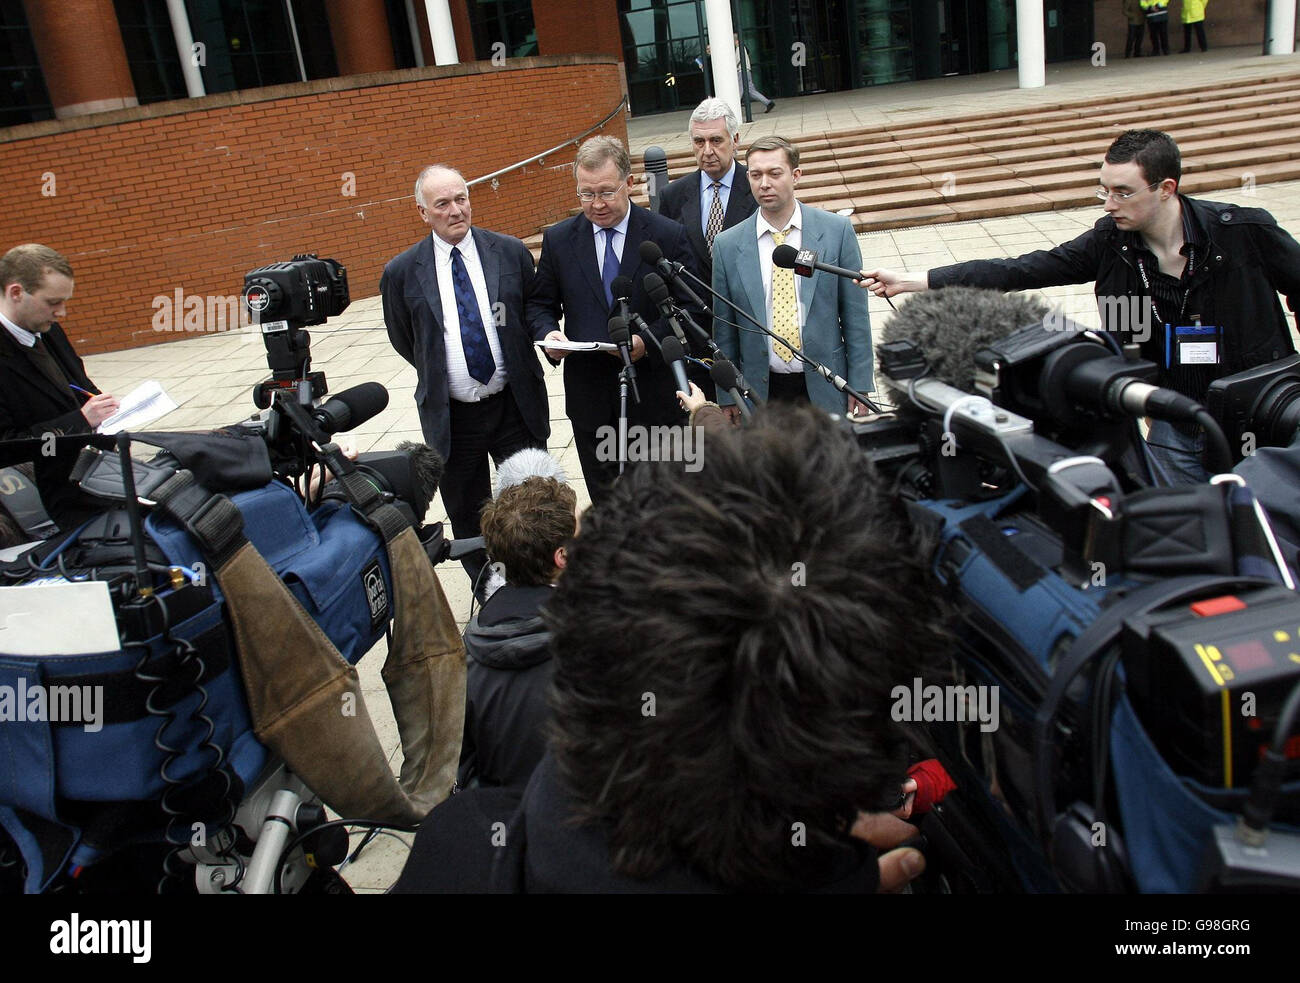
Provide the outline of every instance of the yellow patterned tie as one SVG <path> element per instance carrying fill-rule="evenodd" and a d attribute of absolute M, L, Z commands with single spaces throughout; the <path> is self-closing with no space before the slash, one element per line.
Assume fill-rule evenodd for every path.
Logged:
<path fill-rule="evenodd" d="M 800 327 L 793 269 L 772 266 L 772 332 L 793 347 L 801 347 Z M 774 342 L 774 351 L 782 361 L 789 363 L 793 357 L 793 352 L 785 345 Z M 771 233 L 777 247 L 783 244 L 791 229 Z"/>

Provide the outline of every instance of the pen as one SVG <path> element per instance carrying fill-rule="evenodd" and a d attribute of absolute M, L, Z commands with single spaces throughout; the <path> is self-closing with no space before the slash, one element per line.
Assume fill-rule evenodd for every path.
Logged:
<path fill-rule="evenodd" d="M 94 394 L 74 384 L 69 383 L 71 389 L 88 396 L 93 398 Z"/>

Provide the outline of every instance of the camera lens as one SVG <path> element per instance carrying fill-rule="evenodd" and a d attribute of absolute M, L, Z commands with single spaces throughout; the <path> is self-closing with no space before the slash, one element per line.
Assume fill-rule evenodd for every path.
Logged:
<path fill-rule="evenodd" d="M 1260 397 L 1250 418 L 1260 422 L 1260 445 L 1265 446 L 1284 447 L 1289 445 L 1300 427 L 1300 380 L 1292 376 L 1283 376 L 1272 386 L 1268 387 Z"/>

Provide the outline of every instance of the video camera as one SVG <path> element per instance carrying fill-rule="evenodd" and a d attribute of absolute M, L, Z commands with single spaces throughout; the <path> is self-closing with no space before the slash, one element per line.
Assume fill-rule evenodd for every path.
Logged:
<path fill-rule="evenodd" d="M 1238 461 L 1258 447 L 1286 447 L 1294 441 L 1300 428 L 1300 355 L 1290 355 L 1282 359 L 1216 380 L 1210 384 L 1207 395 L 1207 405 L 1211 413 L 1222 425 Z"/>
<path fill-rule="evenodd" d="M 1079 329 L 1052 331 L 1037 323 L 972 342 L 964 389 L 933 378 L 925 349 L 906 337 L 878 346 L 880 373 L 901 404 L 894 415 L 852 426 L 861 444 L 934 540 L 933 571 L 959 610 L 959 645 L 951 666 L 958 683 L 997 687 L 1002 695 L 1001 726 L 991 735 L 960 721 L 931 725 L 931 735 L 962 792 L 928 815 L 922 828 L 937 856 L 930 888 L 943 890 L 1230 891 L 1249 885 L 1300 891 L 1300 840 L 1271 826 L 1300 823 L 1300 740 L 1291 739 L 1300 701 L 1299 598 L 1263 511 L 1240 479 L 1228 475 L 1202 487 L 1156 488 L 1143 458 L 1136 418 L 1153 414 L 1219 429 L 1201 405 L 1149 384 L 1156 370 Z M 1290 383 L 1274 380 L 1249 402 L 1281 431 L 1292 408 Z M 1222 432 L 1210 437 L 1217 469 L 1231 466 Z M 1249 857 L 1265 840 L 1275 847 L 1265 864 Z"/>
<path fill-rule="evenodd" d="M 323 373 L 310 374 L 310 336 L 302 327 L 320 324 L 344 311 L 350 303 L 346 269 L 334 259 L 318 259 L 315 254 L 299 254 L 292 261 L 272 264 L 249 271 L 245 276 L 242 297 L 253 323 L 260 325 L 273 378 L 255 389 L 255 403 L 260 408 L 268 408 L 276 389 L 297 389 L 305 379 L 313 383 L 308 399 L 324 396 L 328 392 Z"/>
<path fill-rule="evenodd" d="M 438 454 L 414 442 L 348 460 L 332 437 L 363 423 L 387 406 L 387 392 L 378 383 L 363 383 L 327 399 L 325 374 L 311 370 L 310 336 L 302 327 L 322 323 L 348 306 L 346 271 L 337 262 L 306 255 L 249 272 L 244 299 L 261 324 L 272 378 L 255 390 L 262 418 L 212 431 L 87 437 L 72 478 L 103 503 L 103 512 L 71 533 L 57 535 L 0 568 L 0 585 L 103 581 L 118 637 L 112 645 L 73 660 L 26 652 L 0 660 L 0 684 L 100 686 L 111 709 L 99 732 L 43 729 L 7 766 L 11 773 L 0 802 L 0 873 L 21 875 L 27 892 L 98 885 L 121 891 L 151 875 L 160 890 L 263 892 L 283 881 L 286 890 L 302 890 L 310 875 L 303 849 L 325 867 L 342 859 L 316 795 L 343 816 L 354 787 L 374 788 L 375 811 L 350 816 L 414 822 L 428 810 L 427 790 L 398 787 L 364 713 L 362 731 L 343 735 L 336 706 L 322 716 L 296 693 L 344 685 L 349 699 L 359 699 L 354 676 L 338 675 L 386 637 L 392 648 L 437 645 L 464 678 L 455 625 L 430 565 L 480 547 L 481 541 L 446 541 L 440 523 L 421 525 L 443 470 Z M 409 658 L 384 672 L 401 732 L 427 735 L 403 753 L 426 760 L 426 783 L 446 769 L 428 763 L 462 732 L 456 720 L 431 721 L 447 732 L 433 739 L 427 695 L 443 662 Z M 314 777 L 318 738 L 355 763 Z M 258 715 L 309 720 L 299 735 L 277 723 L 271 736 Z M 281 856 L 287 826 L 272 817 L 289 820 L 305 845 Z M 133 443 L 161 447 L 149 461 L 132 458 Z M 315 876 L 308 886 L 330 891 L 338 879 Z M 330 469 L 313 494 L 309 479 L 317 466 Z M 290 795 L 301 807 L 277 813 Z M 44 787 L 37 799 L 15 790 Z M 58 743 L 56 758 L 40 752 Z"/>

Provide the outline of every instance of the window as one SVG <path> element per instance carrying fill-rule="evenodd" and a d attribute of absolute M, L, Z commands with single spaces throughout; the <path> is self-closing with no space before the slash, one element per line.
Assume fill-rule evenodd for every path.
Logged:
<path fill-rule="evenodd" d="M 0 0 L 0 126 L 12 126 L 54 118 L 54 113 L 37 58 L 22 0 Z"/>
<path fill-rule="evenodd" d="M 114 0 L 118 22 L 137 99 L 142 104 L 172 99 L 185 98 L 188 94 L 165 0 Z"/>

